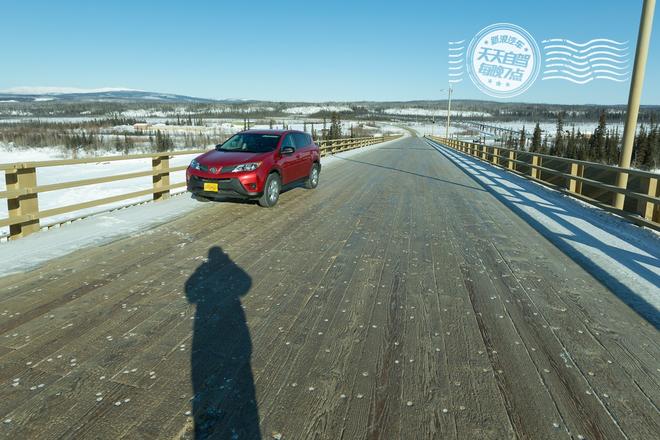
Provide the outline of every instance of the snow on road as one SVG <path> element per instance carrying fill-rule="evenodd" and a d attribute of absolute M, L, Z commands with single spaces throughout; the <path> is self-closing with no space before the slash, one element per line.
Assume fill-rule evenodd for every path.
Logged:
<path fill-rule="evenodd" d="M 660 326 L 660 236 L 653 231 L 633 225 L 618 217 L 522 177 L 435 143 L 429 143 L 478 181 L 498 198 L 565 253 L 577 262 L 656 327 Z"/>

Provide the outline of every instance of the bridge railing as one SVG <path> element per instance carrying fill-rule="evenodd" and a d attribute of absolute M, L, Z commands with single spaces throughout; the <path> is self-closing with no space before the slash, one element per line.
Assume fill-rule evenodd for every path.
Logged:
<path fill-rule="evenodd" d="M 625 169 L 614 166 L 520 150 L 485 145 L 433 136 L 427 136 L 432 140 L 461 152 L 548 186 L 563 193 L 569 194 L 589 203 L 622 216 L 639 225 L 647 226 L 657 230 L 660 229 L 660 187 L 658 183 L 660 174 L 636 169 Z M 629 174 L 628 184 L 626 188 L 616 187 L 616 179 L 619 173 Z M 622 193 L 626 198 L 623 210 L 613 207 L 614 196 Z"/>
<path fill-rule="evenodd" d="M 188 165 L 170 166 L 170 159 L 184 155 L 200 154 L 206 151 L 202 149 L 181 151 L 74 159 L 11 163 L 0 164 L 0 169 L 5 175 L 6 189 L 0 192 L 0 199 L 6 199 L 8 217 L 0 219 L 0 227 L 9 227 L 9 239 L 21 238 L 37 231 L 44 227 L 50 227 L 85 217 L 83 214 L 45 225 L 41 223 L 44 219 L 142 197 L 149 196 L 155 201 L 167 199 L 170 195 L 172 190 L 186 186 L 186 182 L 170 183 L 170 173 L 185 170 Z M 39 208 L 39 194 L 48 192 L 114 182 L 150 176 L 153 184 L 150 188 L 110 196 L 92 200 L 43 210 Z M 38 173 L 45 168 L 123 161 L 137 159 L 151 159 L 151 167 L 141 171 L 49 184 L 38 184 Z M 401 135 L 389 135 L 369 138 L 352 138 L 318 141 L 322 156 L 333 154 L 395 139 Z M 86 215 L 90 215 L 104 211 L 102 209 Z M 71 167 L 71 175 L 75 174 L 75 169 Z"/>
<path fill-rule="evenodd" d="M 345 138 L 333 140 L 329 140 L 317 141 L 321 151 L 321 155 L 324 156 L 330 154 L 334 154 L 353 149 L 367 146 L 392 140 L 399 138 L 400 134 L 388 135 L 375 137 L 353 138 Z"/>

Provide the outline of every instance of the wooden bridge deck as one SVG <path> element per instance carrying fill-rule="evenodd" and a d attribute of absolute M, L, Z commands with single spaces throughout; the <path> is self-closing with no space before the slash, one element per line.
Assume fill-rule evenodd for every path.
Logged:
<path fill-rule="evenodd" d="M 656 439 L 660 432 L 660 341 L 657 330 L 454 165 L 419 138 L 407 138 L 351 158 L 323 172 L 318 190 L 295 189 L 282 195 L 279 207 L 268 211 L 249 204 L 205 203 L 196 211 L 150 231 L 61 258 L 31 272 L 0 279 L 0 435 L 6 438 L 228 438 L 338 439 L 523 438 Z"/>

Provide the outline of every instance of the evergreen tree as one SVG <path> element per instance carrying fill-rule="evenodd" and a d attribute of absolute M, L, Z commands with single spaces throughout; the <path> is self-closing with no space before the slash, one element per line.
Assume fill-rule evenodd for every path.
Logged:
<path fill-rule="evenodd" d="M 564 156 L 565 154 L 563 138 L 564 120 L 564 113 L 559 111 L 557 115 L 556 130 L 555 140 L 554 147 L 554 154 L 558 156 Z"/>
<path fill-rule="evenodd" d="M 539 122 L 537 122 L 533 132 L 531 147 L 530 151 L 535 152 L 539 152 L 541 148 L 541 139 L 542 135 Z"/>
<path fill-rule="evenodd" d="M 565 157 L 572 158 L 577 158 L 576 137 L 575 126 L 573 124 L 572 129 L 567 138 L 566 144 Z"/>
<path fill-rule="evenodd" d="M 660 130 L 657 124 L 653 122 L 653 118 L 651 121 L 652 127 L 649 136 L 649 154 L 644 164 L 646 168 L 653 170 L 657 170 L 660 166 Z"/>
<path fill-rule="evenodd" d="M 122 139 L 118 136 L 117 135 L 114 139 L 114 147 L 115 151 L 120 152 L 123 150 L 123 146 L 121 140 Z"/>
<path fill-rule="evenodd" d="M 588 140 L 581 132 L 579 128 L 576 135 L 576 158 L 580 160 L 587 160 L 587 150 Z"/>
<path fill-rule="evenodd" d="M 606 111 L 602 110 L 599 116 L 599 122 L 597 127 L 594 131 L 590 144 L 591 148 L 591 156 L 592 160 L 599 161 L 603 161 L 605 154 L 605 147 L 606 141 L 605 137 L 606 133 L 606 117 L 605 112 Z"/>
<path fill-rule="evenodd" d="M 338 139 L 342 137 L 341 128 L 341 123 L 339 115 L 337 112 L 332 113 L 330 129 L 328 133 L 328 139 Z"/>
<path fill-rule="evenodd" d="M 513 132 L 510 132 L 507 138 L 506 145 L 508 149 L 515 149 L 516 147 L 516 142 L 514 141 Z"/>
<path fill-rule="evenodd" d="M 128 155 L 130 151 L 134 146 L 133 142 L 126 134 L 124 137 L 123 147 L 123 151 L 125 155 Z"/>
<path fill-rule="evenodd" d="M 643 167 L 645 163 L 650 162 L 648 156 L 650 156 L 650 148 L 649 137 L 646 130 L 646 127 L 642 124 L 635 138 L 633 146 L 633 154 L 634 162 L 637 167 Z"/>
<path fill-rule="evenodd" d="M 157 130 L 156 134 L 155 147 L 156 152 L 164 152 L 172 150 L 174 146 L 173 142 L 169 134 L 165 133 L 161 133 L 161 131 Z"/>
<path fill-rule="evenodd" d="M 526 134 L 525 127 L 523 124 L 523 127 L 520 133 L 520 139 L 519 137 L 518 147 L 519 149 L 524 151 L 525 150 L 526 140 Z"/>
<path fill-rule="evenodd" d="M 620 138 L 618 128 L 617 126 L 616 128 L 612 136 L 611 136 L 609 145 L 607 148 L 607 163 L 614 165 L 618 165 L 619 153 L 619 148 Z"/>

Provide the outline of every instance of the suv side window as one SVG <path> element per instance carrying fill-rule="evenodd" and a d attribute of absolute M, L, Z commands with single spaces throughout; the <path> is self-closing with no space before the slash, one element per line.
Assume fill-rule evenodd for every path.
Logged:
<path fill-rule="evenodd" d="M 302 133 L 295 133 L 293 135 L 294 137 L 294 141 L 296 145 L 296 148 L 301 148 L 305 147 L 309 145 L 308 139 L 306 134 Z"/>
<path fill-rule="evenodd" d="M 313 144 L 313 140 L 310 134 L 305 134 L 306 140 L 307 138 L 307 143 L 308 145 L 312 145 Z"/>
<path fill-rule="evenodd" d="M 297 147 L 294 144 L 293 134 L 289 134 L 285 136 L 284 140 L 283 140 L 280 148 L 290 147 L 295 149 Z"/>

